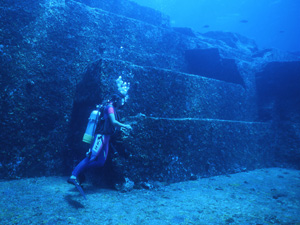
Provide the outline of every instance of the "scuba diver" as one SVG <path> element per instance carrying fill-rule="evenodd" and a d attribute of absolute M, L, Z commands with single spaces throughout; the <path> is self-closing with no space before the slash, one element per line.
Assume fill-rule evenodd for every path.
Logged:
<path fill-rule="evenodd" d="M 100 108 L 97 114 L 99 118 L 94 127 L 94 134 L 92 134 L 91 138 L 94 137 L 93 142 L 89 150 L 86 154 L 86 158 L 85 158 L 76 166 L 67 182 L 76 186 L 79 191 L 84 197 L 86 199 L 85 195 L 79 183 L 78 176 L 88 169 L 93 168 L 102 167 L 107 159 L 109 147 L 109 143 L 111 136 L 115 132 L 115 128 L 123 128 L 131 130 L 132 128 L 130 125 L 121 123 L 119 122 L 116 110 L 124 105 L 126 100 L 126 96 L 120 93 L 114 94 L 104 106 L 102 106 L 102 112 L 100 116 Z"/>

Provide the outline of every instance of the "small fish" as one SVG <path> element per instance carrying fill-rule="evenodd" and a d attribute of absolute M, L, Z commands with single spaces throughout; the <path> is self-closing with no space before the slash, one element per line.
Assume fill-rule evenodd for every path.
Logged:
<path fill-rule="evenodd" d="M 211 26 L 207 25 L 204 25 L 203 28 L 209 28 Z"/>
<path fill-rule="evenodd" d="M 248 23 L 248 20 L 240 20 L 241 23 Z"/>
<path fill-rule="evenodd" d="M 286 31 L 280 30 L 279 33 L 281 33 L 281 34 L 285 32 Z"/>

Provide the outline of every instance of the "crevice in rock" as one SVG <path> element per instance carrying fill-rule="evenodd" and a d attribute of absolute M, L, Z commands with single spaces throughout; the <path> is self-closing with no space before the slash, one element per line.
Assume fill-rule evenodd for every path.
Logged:
<path fill-rule="evenodd" d="M 199 121 L 216 122 L 220 122 L 235 123 L 252 124 L 262 124 L 265 122 L 256 122 L 248 121 L 230 120 L 224 120 L 220 119 L 206 118 L 171 118 L 159 117 L 155 117 L 147 116 L 143 114 L 137 114 L 139 115 L 128 117 L 131 118 L 142 118 L 147 119 L 160 120 L 177 121 Z"/>

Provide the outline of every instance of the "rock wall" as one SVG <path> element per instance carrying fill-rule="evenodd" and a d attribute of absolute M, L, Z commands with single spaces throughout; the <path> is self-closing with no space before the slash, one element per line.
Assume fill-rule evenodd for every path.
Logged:
<path fill-rule="evenodd" d="M 127 150 L 124 155 L 120 153 L 118 157 L 114 158 L 115 165 L 114 168 L 122 172 L 126 178 L 127 177 L 138 183 L 142 181 L 151 181 L 156 180 L 170 182 L 186 180 L 191 179 L 195 176 L 203 177 L 244 171 L 262 167 L 271 166 L 274 159 L 273 143 L 274 137 L 272 132 L 270 132 L 270 124 L 265 124 L 249 122 L 229 121 L 223 121 L 212 119 L 195 119 L 191 118 L 171 119 L 167 119 L 147 117 L 132 118 L 132 123 L 135 124 L 135 132 L 124 141 L 125 146 Z M 121 165 L 119 161 L 123 162 Z"/>
<path fill-rule="evenodd" d="M 124 178 L 134 181 L 137 186 L 143 186 L 144 182 L 155 181 L 173 182 L 190 179 L 196 176 L 209 176 L 253 169 L 274 165 L 275 160 L 274 143 L 276 133 L 271 123 L 261 122 L 253 122 L 254 117 L 251 113 L 251 104 L 247 101 L 249 97 L 243 86 L 170 70 L 135 65 L 129 62 L 104 58 L 91 64 L 87 72 L 84 76 L 84 81 L 78 85 L 77 99 L 75 105 L 89 104 L 84 107 L 76 107 L 72 123 L 77 125 L 77 129 L 70 133 L 73 148 L 77 153 L 78 157 L 82 156 L 82 148 L 78 148 L 86 124 L 79 125 L 82 120 L 78 115 L 85 115 L 86 119 L 98 100 L 94 98 L 95 103 L 86 100 L 94 99 L 90 94 L 86 94 L 84 87 L 88 86 L 91 93 L 101 93 L 103 99 L 106 93 L 113 92 L 116 78 L 121 74 L 124 80 L 130 82 L 131 87 L 128 93 L 130 97 L 125 108 L 121 111 L 121 115 L 126 115 L 122 120 L 131 124 L 134 129 L 130 134 L 122 134 L 116 135 L 117 141 L 112 141 L 110 171 L 104 170 L 108 177 L 115 177 L 115 182 L 124 182 Z M 90 81 L 99 80 L 103 81 L 93 85 L 88 85 Z M 76 136 L 77 130 L 82 130 Z M 116 69 L 120 73 L 113 73 Z"/>
<path fill-rule="evenodd" d="M 285 164 L 293 165 L 299 168 L 300 156 L 300 96 L 300 61 L 274 61 L 265 65 L 261 71 L 256 74 L 256 81 L 258 100 L 258 114 L 261 121 L 272 121 L 278 133 L 276 140 L 276 161 Z"/>
<path fill-rule="evenodd" d="M 144 22 L 157 26 L 168 27 L 170 27 L 170 21 L 168 16 L 163 14 L 160 12 L 150 8 L 141 6 L 134 2 L 126 0 L 100 0 L 102 1 L 96 0 L 76 0 L 93 8 L 97 8 L 120 15 L 130 18 L 141 20 Z"/>
<path fill-rule="evenodd" d="M 259 109 L 259 115 L 262 120 L 269 120 L 274 119 L 283 121 L 287 121 L 300 122 L 300 87 L 299 89 L 300 81 L 300 61 L 291 61 L 289 62 L 271 62 L 266 65 L 262 71 L 256 74 L 256 82 L 258 98 Z"/>
<path fill-rule="evenodd" d="M 11 1 L 5 0 L 0 3 L 1 20 L 0 45 L 0 84 L 1 90 L 0 115 L 1 123 L 0 132 L 1 150 L 0 173 L 2 178 L 12 178 L 30 176 L 68 174 L 76 163 L 84 156 L 87 148 L 81 141 L 90 111 L 110 93 L 115 90 L 115 80 L 120 74 L 132 84 L 129 93 L 130 98 L 127 106 L 121 113 L 126 121 L 132 123 L 134 130 L 130 135 L 120 134 L 113 143 L 109 160 L 105 169 L 105 174 L 116 179 L 112 182 L 124 181 L 125 176 L 137 184 L 151 180 L 156 180 L 172 182 L 188 179 L 194 176 L 207 176 L 275 165 L 276 160 L 285 165 L 298 165 L 295 161 L 289 160 L 299 145 L 298 116 L 290 122 L 289 130 L 294 136 L 282 132 L 284 126 L 275 125 L 269 119 L 261 123 L 261 111 L 265 104 L 257 104 L 256 86 L 265 85 L 259 74 L 268 79 L 268 63 L 275 60 L 284 61 L 299 61 L 299 57 L 286 53 L 279 53 L 272 50 L 259 50 L 253 41 L 235 34 L 215 32 L 203 35 L 187 29 L 170 27 L 167 17 L 158 12 L 137 5 L 124 0 L 114 1 L 83 1 L 67 1 L 59 0 Z M 203 64 L 203 59 L 210 57 L 210 66 Z M 196 61 L 202 63 L 202 67 L 191 67 Z M 284 142 L 288 136 L 292 142 Z M 188 56 L 191 52 L 196 53 L 193 57 Z"/>
<path fill-rule="evenodd" d="M 71 111 L 74 91 L 76 74 L 80 69 L 76 70 L 70 61 L 71 57 L 70 49 L 62 44 L 63 28 L 63 14 L 56 11 L 61 8 L 61 3 L 51 8 L 51 2 L 41 1 L 1 1 L 0 5 L 1 25 L 0 40 L 1 48 L 0 57 L 1 79 L 0 83 L 1 91 L 0 137 L 1 143 L 1 177 L 8 178 L 63 173 L 62 165 L 64 152 L 66 147 L 64 135 L 68 132 L 68 120 Z"/>

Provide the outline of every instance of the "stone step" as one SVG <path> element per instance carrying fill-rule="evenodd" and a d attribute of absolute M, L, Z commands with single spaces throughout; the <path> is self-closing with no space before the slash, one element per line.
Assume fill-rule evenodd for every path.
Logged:
<path fill-rule="evenodd" d="M 177 118 L 208 118 L 226 120 L 254 121 L 256 117 L 256 103 L 251 92 L 240 85 L 234 84 L 194 75 L 187 74 L 159 68 L 138 66 L 128 62 L 109 59 L 103 59 L 92 64 L 86 77 L 85 81 L 93 80 L 103 80 L 95 85 L 95 89 L 100 89 L 105 93 L 111 93 L 116 89 L 115 80 L 121 75 L 125 81 L 130 82 L 131 86 L 129 93 L 128 107 L 124 109 L 124 114 L 133 116 L 139 113 L 154 117 Z M 85 98 L 92 98 L 92 95 Z"/>
<path fill-rule="evenodd" d="M 67 6 L 63 12 L 68 19 L 63 26 L 64 30 L 61 42 L 68 43 L 68 47 L 70 52 L 74 51 L 80 55 L 76 60 L 83 60 L 82 63 L 89 63 L 84 61 L 86 58 L 94 60 L 101 57 L 118 59 L 131 62 L 137 65 L 146 66 L 152 66 L 210 77 L 224 81 L 238 83 L 243 85 L 247 79 L 246 74 L 240 74 L 236 60 L 249 60 L 248 55 L 245 59 L 242 51 L 235 49 L 233 50 L 223 42 L 219 42 L 211 43 L 210 39 L 196 36 L 194 37 L 185 35 L 170 27 L 164 27 L 150 24 L 146 22 L 97 8 L 92 8 L 80 3 L 76 1 L 68 1 Z M 61 34 L 54 34 L 56 41 Z M 73 61 L 77 54 L 72 54 L 71 57 Z M 206 49 L 212 49 L 212 51 L 203 51 Z M 206 73 L 199 74 L 202 70 Z M 246 51 L 245 56 L 250 54 Z M 215 52 L 214 56 L 210 52 Z M 74 29 L 78 31 L 74 33 Z M 230 52 L 229 56 L 226 52 Z M 82 55 L 87 58 L 81 57 Z"/>
<path fill-rule="evenodd" d="M 80 2 L 89 6 L 93 8 L 97 8 L 114 13 L 120 15 L 139 20 L 143 21 L 143 22 L 152 24 L 156 26 L 169 27 L 170 27 L 170 21 L 169 17 L 154 9 L 138 5 L 137 3 L 127 0 L 100 0 L 102 1 L 96 0 L 76 0 L 74 1 Z"/>
<path fill-rule="evenodd" d="M 274 140 L 275 134 L 270 123 L 263 123 L 239 121 L 231 121 L 196 118 L 156 118 L 139 115 L 135 117 L 126 118 L 126 120 L 132 124 L 133 130 L 130 135 L 123 137 L 125 152 L 120 154 L 115 160 L 116 165 L 118 165 L 118 160 L 122 160 L 122 168 L 126 177 L 144 180 L 159 180 L 172 182 L 190 179 L 191 174 L 195 174 L 199 176 L 210 176 L 220 174 L 238 172 L 242 170 L 249 170 L 271 166 L 274 162 Z"/>
<path fill-rule="evenodd" d="M 109 12 L 101 9 L 88 7 L 80 2 L 70 0 L 66 4 L 66 8 L 62 11 L 60 8 L 56 10 L 58 14 L 63 14 L 67 19 L 63 25 L 64 43 L 68 43 L 71 52 L 72 48 L 76 52 L 80 51 L 80 56 L 83 55 L 91 59 L 95 59 L 100 56 L 107 58 L 118 58 L 126 61 L 130 61 L 137 65 L 150 66 L 155 65 L 162 68 L 172 69 L 186 72 L 185 52 L 187 49 L 200 48 L 212 48 L 211 44 L 207 43 L 195 37 L 191 37 L 177 32 L 170 27 L 165 27 L 157 26 L 135 19 Z M 61 36 L 61 32 L 57 28 L 57 33 L 52 34 L 57 37 Z M 74 58 L 76 54 L 71 56 Z M 75 30 L 81 32 L 74 32 Z"/>

